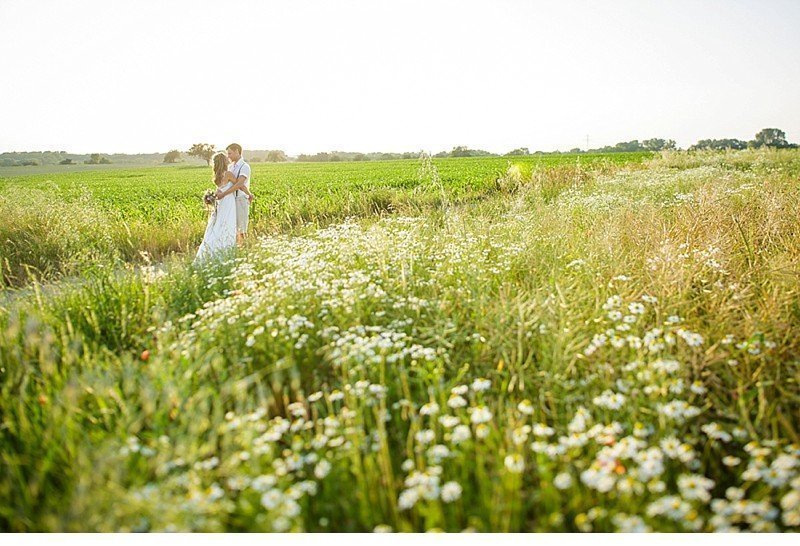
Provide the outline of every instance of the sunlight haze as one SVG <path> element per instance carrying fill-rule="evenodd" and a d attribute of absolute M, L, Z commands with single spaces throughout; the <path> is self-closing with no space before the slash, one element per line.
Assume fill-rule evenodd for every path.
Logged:
<path fill-rule="evenodd" d="M 251 149 L 282 149 L 291 154 L 325 151 L 439 151 L 462 145 L 501 153 L 524 145 L 532 151 L 587 147 L 597 147 L 631 139 L 672 138 L 683 148 L 703 138 L 750 138 L 763 127 L 781 127 L 791 143 L 800 140 L 800 3 L 791 1 L 671 2 L 618 1 L 610 2 L 461 1 L 393 2 L 375 1 L 193 2 L 1 1 L 0 6 L 0 45 L 5 65 L 0 87 L 0 151 L 63 150 L 75 153 L 153 152 L 187 148 L 196 141 L 222 146 L 234 140 Z"/>

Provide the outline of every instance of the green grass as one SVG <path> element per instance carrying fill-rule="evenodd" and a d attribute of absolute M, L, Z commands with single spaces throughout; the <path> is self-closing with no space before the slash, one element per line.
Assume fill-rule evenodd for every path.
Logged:
<path fill-rule="evenodd" d="M 368 531 L 372 530 L 601 531 L 793 530 L 800 522 L 800 359 L 800 238 L 798 233 L 800 152 L 749 151 L 735 154 L 673 155 L 634 164 L 507 168 L 479 191 L 448 176 L 471 176 L 468 162 L 428 170 L 410 190 L 410 202 L 394 213 L 288 223 L 231 255 L 196 269 L 179 255 L 160 265 L 83 268 L 80 280 L 33 286 L 0 309 L 0 529 L 19 531 Z M 318 168 L 334 178 L 337 166 L 290 165 L 308 175 Z M 342 180 L 354 180 L 340 164 Z"/>
<path fill-rule="evenodd" d="M 33 279 L 48 280 L 65 275 L 76 275 L 98 263 L 115 264 L 141 261 L 141 251 L 160 261 L 170 254 L 191 252 L 200 243 L 207 216 L 200 199 L 204 191 L 212 186 L 208 167 L 178 166 L 170 167 L 100 170 L 0 178 L 0 277 L 6 286 L 23 286 Z M 419 161 L 253 164 L 253 190 L 259 197 L 251 211 L 251 225 L 255 233 L 274 233 L 288 230 L 307 222 L 325 224 L 352 216 L 364 217 L 391 212 L 414 212 L 437 205 L 445 188 L 448 198 L 459 202 L 483 198 L 497 189 L 496 179 L 504 174 L 512 161 L 528 174 L 532 169 L 544 172 L 556 168 L 576 169 L 576 165 L 592 165 L 599 169 L 643 160 L 648 154 L 613 154 L 603 155 L 444 159 L 434 161 L 441 175 L 441 188 L 420 177 Z"/>

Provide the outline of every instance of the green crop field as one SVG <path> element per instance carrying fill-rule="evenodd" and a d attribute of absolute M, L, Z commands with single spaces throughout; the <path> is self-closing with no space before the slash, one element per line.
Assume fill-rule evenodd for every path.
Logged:
<path fill-rule="evenodd" d="M 0 178 L 0 276 L 6 285 L 19 286 L 34 278 L 47 280 L 63 275 L 77 275 L 94 264 L 138 260 L 142 250 L 158 260 L 173 252 L 185 253 L 195 249 L 201 240 L 207 216 L 200 199 L 204 191 L 213 187 L 210 168 L 203 166 L 162 167 L 82 170 Z M 410 160 L 371 162 L 253 164 L 253 190 L 259 197 L 250 214 L 255 233 L 276 233 L 307 222 L 325 223 L 353 216 L 367 216 L 380 213 L 418 210 L 438 203 L 444 195 L 455 201 L 479 200 L 497 189 L 496 180 L 504 175 L 510 165 L 516 165 L 527 176 L 534 170 L 542 173 L 557 167 L 606 169 L 619 164 L 635 164 L 650 156 L 645 153 L 593 154 L 503 158 L 434 159 L 440 180 L 434 181 L 420 170 L 420 161 Z M 7 168 L 5 172 L 24 173 L 23 168 Z"/>
<path fill-rule="evenodd" d="M 206 222 L 199 196 L 211 185 L 208 168 L 177 167 L 101 170 L 4 178 L 0 182 L 0 260 L 4 286 L 0 295 L 0 531 L 796 531 L 800 517 L 800 151 L 756 149 L 741 152 L 463 159 L 321 164 L 255 164 L 253 188 L 258 197 L 249 244 L 201 266 L 190 263 Z"/>

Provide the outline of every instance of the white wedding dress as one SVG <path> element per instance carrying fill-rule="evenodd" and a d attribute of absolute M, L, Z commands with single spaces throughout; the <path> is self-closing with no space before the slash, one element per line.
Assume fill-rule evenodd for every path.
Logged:
<path fill-rule="evenodd" d="M 232 193 L 227 195 L 222 199 L 217 201 L 216 208 L 211 214 L 208 221 L 203 240 L 198 249 L 195 262 L 203 261 L 220 251 L 232 248 L 236 245 L 236 208 L 235 195 Z M 231 187 L 233 183 L 229 182 L 219 189 L 224 191 Z"/>

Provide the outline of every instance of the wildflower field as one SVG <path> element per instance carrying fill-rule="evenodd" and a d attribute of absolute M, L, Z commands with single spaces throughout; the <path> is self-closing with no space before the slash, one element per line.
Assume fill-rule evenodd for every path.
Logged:
<path fill-rule="evenodd" d="M 0 181 L 5 289 L 0 300 L 0 529 L 19 531 L 793 531 L 800 521 L 800 152 L 750 150 L 741 152 L 583 159 L 544 163 L 534 158 L 313 165 L 255 166 L 256 232 L 246 248 L 199 267 L 189 263 L 204 226 L 199 201 L 208 171 L 185 169 L 185 181 L 130 188 L 140 178 L 184 171 L 161 169 L 99 173 L 96 185 L 86 173 L 23 181 L 29 195 L 13 202 L 19 178 Z"/>
<path fill-rule="evenodd" d="M 184 165 L 126 169 L 59 172 L 10 177 L 10 172 L 22 172 L 20 168 L 0 170 L 0 286 L 20 287 L 34 280 L 52 280 L 62 276 L 78 276 L 93 268 L 143 261 L 141 251 L 159 262 L 171 254 L 193 252 L 200 243 L 208 214 L 201 201 L 204 190 L 213 188 L 210 167 Z M 527 175 L 536 170 L 537 176 L 580 177 L 589 164 L 596 170 L 608 170 L 619 164 L 637 164 L 651 155 L 642 153 L 570 154 L 528 157 L 435 159 L 438 180 L 432 181 L 415 160 L 327 163 L 253 163 L 253 189 L 258 198 L 250 212 L 251 225 L 256 233 L 284 233 L 304 224 L 326 225 L 353 216 L 363 217 L 391 213 L 418 215 L 427 210 L 440 206 L 443 196 L 456 204 L 481 200 L 501 190 L 498 180 L 506 171 L 511 161 Z"/>

